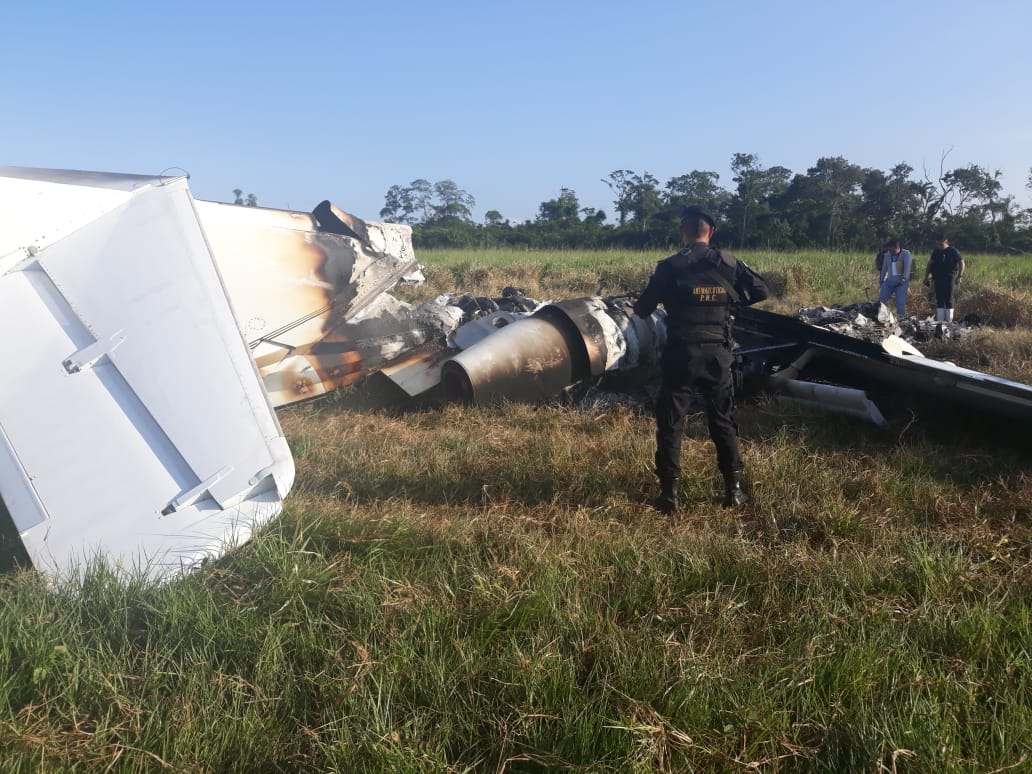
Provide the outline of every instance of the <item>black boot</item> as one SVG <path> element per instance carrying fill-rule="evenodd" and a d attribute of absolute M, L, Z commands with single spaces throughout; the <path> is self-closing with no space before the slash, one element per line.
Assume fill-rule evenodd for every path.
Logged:
<path fill-rule="evenodd" d="M 724 474 L 725 496 L 721 506 L 727 508 L 742 508 L 749 500 L 747 493 L 741 488 L 740 477 L 740 473 L 736 471 L 728 474 Z"/>
<path fill-rule="evenodd" d="M 653 500 L 651 504 L 654 509 L 662 513 L 670 515 L 675 514 L 679 512 L 679 477 L 660 477 L 660 494 Z"/>

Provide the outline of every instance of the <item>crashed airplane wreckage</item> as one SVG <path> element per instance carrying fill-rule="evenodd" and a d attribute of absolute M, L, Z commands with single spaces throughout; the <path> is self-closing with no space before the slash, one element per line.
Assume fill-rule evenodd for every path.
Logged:
<path fill-rule="evenodd" d="M 662 311 L 646 321 L 633 316 L 621 298 L 588 297 L 543 304 L 509 287 L 498 300 L 461 294 L 436 298 L 414 307 L 390 294 L 398 283 L 419 284 L 424 278 L 413 253 L 409 226 L 363 221 L 324 201 L 310 214 L 198 201 L 194 202 L 240 324 L 273 405 L 279 407 L 317 397 L 369 377 L 401 400 L 461 400 L 478 403 L 506 400 L 536 402 L 556 399 L 572 388 L 609 373 L 624 373 L 654 367 L 665 336 Z"/>
<path fill-rule="evenodd" d="M 289 215 L 302 223 L 305 243 L 319 242 L 323 251 L 318 265 L 308 264 L 287 283 L 266 277 L 270 291 L 253 298 L 250 285 L 236 279 L 229 265 L 240 260 L 240 243 L 267 245 L 260 263 L 285 267 L 299 255 L 286 245 L 274 255 L 271 240 L 252 236 L 213 242 L 232 299 L 250 331 L 255 320 L 276 319 L 276 334 L 261 333 L 249 339 L 256 355 L 274 406 L 286 405 L 368 377 L 373 386 L 404 400 L 490 402 L 502 401 L 542 402 L 570 398 L 594 384 L 639 387 L 655 374 L 665 339 L 665 315 L 660 309 L 646 321 L 631 314 L 628 296 L 593 296 L 542 303 L 525 297 L 519 289 L 505 288 L 500 299 L 447 294 L 414 307 L 389 295 L 395 282 L 420 282 L 419 265 L 412 259 L 409 227 L 360 221 L 324 202 L 311 215 L 198 203 L 207 227 L 218 234 L 215 216 L 251 219 L 250 229 L 276 228 L 274 221 Z M 883 325 L 881 341 L 860 339 L 758 308 L 740 309 L 735 321 L 736 350 L 749 390 L 770 392 L 782 399 L 880 424 L 897 405 L 900 393 L 966 412 L 1032 422 L 1032 387 L 928 358 Z M 318 299 L 283 304 L 287 293 L 297 294 L 311 286 L 323 289 Z M 255 282 L 255 271 L 248 272 L 247 283 Z"/>
<path fill-rule="evenodd" d="M 441 296 L 415 307 L 390 294 L 398 284 L 423 282 L 408 226 L 363 221 L 323 201 L 311 214 L 193 200 L 185 179 L 0 167 L 0 204 L 8 217 L 0 231 L 0 324 L 23 335 L 4 337 L 8 379 L 0 380 L 0 492 L 14 530 L 34 567 L 58 576 L 99 552 L 123 567 L 141 567 L 154 579 L 175 575 L 239 543 L 278 513 L 293 481 L 293 462 L 273 410 L 367 380 L 368 387 L 411 401 L 540 402 L 575 397 L 593 384 L 640 387 L 655 375 L 666 335 L 662 310 L 643 320 L 630 313 L 628 297 L 590 296 L 542 304 L 509 287 L 498 300 L 461 294 Z M 789 400 L 881 423 L 884 396 L 906 391 L 970 411 L 1032 422 L 1032 388 L 923 357 L 903 340 L 863 341 L 762 310 L 743 309 L 734 323 L 745 382 Z"/>
<path fill-rule="evenodd" d="M 447 340 L 449 345 L 434 355 L 402 356 L 379 371 L 404 389 L 411 397 L 436 394 L 435 399 L 481 403 L 502 401 L 540 402 L 571 398 L 593 384 L 613 390 L 640 388 L 656 375 L 666 333 L 661 309 L 645 321 L 632 314 L 626 297 L 595 296 L 544 304 L 531 314 L 491 312 L 459 325 Z M 742 308 L 735 317 L 736 356 L 746 396 L 764 392 L 785 401 L 882 425 L 904 404 L 914 407 L 933 405 L 937 410 L 1016 421 L 1032 428 L 1032 387 L 922 356 L 920 351 L 895 334 L 887 333 L 880 342 L 856 338 L 761 309 Z"/>
<path fill-rule="evenodd" d="M 311 214 L 198 202 L 197 207 L 237 314 L 274 406 L 283 406 L 367 379 L 372 388 L 401 401 L 540 402 L 575 397 L 592 384 L 608 385 L 614 390 L 640 386 L 656 374 L 666 332 L 662 309 L 645 321 L 630 312 L 628 296 L 592 296 L 541 303 L 507 287 L 499 299 L 449 294 L 412 307 L 389 293 L 399 283 L 421 283 L 421 267 L 413 256 L 410 227 L 363 221 L 323 201 Z M 863 340 L 761 309 L 746 308 L 736 315 L 735 335 L 747 389 L 772 393 L 785 400 L 882 424 L 898 403 L 899 392 L 967 412 L 1032 422 L 1032 387 L 928 358 L 883 325 L 881 340 Z"/>

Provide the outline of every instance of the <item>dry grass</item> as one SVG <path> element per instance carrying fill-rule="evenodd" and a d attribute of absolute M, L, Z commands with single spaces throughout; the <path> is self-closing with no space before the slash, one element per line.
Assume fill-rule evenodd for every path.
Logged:
<path fill-rule="evenodd" d="M 928 357 L 949 361 L 961 366 L 1015 381 L 1032 384 L 1032 329 L 1025 327 L 1009 329 L 976 329 L 956 340 L 932 341 L 921 344 L 921 351 Z"/>
<path fill-rule="evenodd" d="M 984 323 L 995 328 L 1003 328 L 1007 329 L 1032 327 L 1032 304 L 1028 290 L 1018 291 L 993 282 L 987 284 L 962 284 L 957 291 L 955 302 L 959 312 L 965 315 L 970 312 L 979 316 Z"/>

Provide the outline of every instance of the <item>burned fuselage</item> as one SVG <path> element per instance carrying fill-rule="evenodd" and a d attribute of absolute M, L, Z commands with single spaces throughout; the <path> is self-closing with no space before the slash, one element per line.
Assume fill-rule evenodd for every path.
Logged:
<path fill-rule="evenodd" d="M 411 230 L 409 226 L 360 221 L 324 201 L 313 214 L 197 201 L 197 210 L 244 334 L 275 407 L 311 398 L 348 385 L 400 354 L 427 339 L 411 308 L 388 293 L 398 282 L 421 282 L 422 275 L 411 246 Z"/>

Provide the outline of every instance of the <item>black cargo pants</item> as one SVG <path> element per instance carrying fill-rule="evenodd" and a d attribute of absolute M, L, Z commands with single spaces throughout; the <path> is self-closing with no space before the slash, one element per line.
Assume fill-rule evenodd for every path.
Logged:
<path fill-rule="evenodd" d="M 955 289 L 956 279 L 954 275 L 939 276 L 933 275 L 933 285 L 936 298 L 936 307 L 953 309 L 953 297 Z"/>
<path fill-rule="evenodd" d="M 657 428 L 656 473 L 661 479 L 680 477 L 680 456 L 685 417 L 690 405 L 693 389 L 697 388 L 702 395 L 710 437 L 716 448 L 718 468 L 726 476 L 743 468 L 738 445 L 737 427 L 733 415 L 733 388 L 731 372 L 733 357 L 728 347 L 722 344 L 692 344 L 666 348 L 662 361 L 663 377 L 655 411 Z"/>

